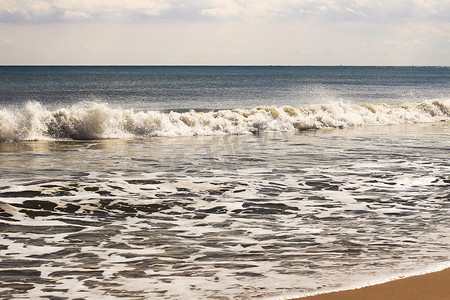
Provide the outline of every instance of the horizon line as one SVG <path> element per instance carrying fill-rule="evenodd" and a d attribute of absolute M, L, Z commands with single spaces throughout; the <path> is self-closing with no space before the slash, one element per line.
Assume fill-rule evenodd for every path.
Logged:
<path fill-rule="evenodd" d="M 309 64 L 302 65 L 274 64 L 251 64 L 247 65 L 231 64 L 97 64 L 99 65 L 93 64 L 0 64 L 0 67 L 450 67 L 450 65 L 346 65 L 342 64 L 324 65 L 319 65 Z"/>

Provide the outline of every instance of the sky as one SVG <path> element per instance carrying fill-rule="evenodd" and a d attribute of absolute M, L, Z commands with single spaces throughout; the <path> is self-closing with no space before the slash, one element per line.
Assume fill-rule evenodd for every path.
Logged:
<path fill-rule="evenodd" d="M 450 66 L 450 0 L 246 0 L 51 0 L 0 0 L 0 65 L 342 65 L 429 65 Z"/>

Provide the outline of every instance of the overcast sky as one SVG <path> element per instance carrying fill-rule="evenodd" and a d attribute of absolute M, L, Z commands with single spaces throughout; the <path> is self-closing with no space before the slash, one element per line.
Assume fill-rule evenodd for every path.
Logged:
<path fill-rule="evenodd" d="M 62 65 L 240 65 L 450 65 L 450 0 L 241 0 L 15 0 L 0 0 L 0 65 L 30 65 L 41 64 Z"/>

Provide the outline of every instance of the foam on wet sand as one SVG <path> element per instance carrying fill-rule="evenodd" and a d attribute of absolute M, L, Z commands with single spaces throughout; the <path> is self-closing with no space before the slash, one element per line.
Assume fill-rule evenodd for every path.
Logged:
<path fill-rule="evenodd" d="M 343 299 L 347 300 L 360 299 L 370 300 L 387 299 L 406 299 L 411 300 L 434 299 L 449 299 L 450 295 L 450 268 L 447 269 L 423 275 L 409 277 L 380 284 L 365 287 L 358 289 L 335 292 L 299 298 L 295 299 L 316 300 L 339 300 Z"/>

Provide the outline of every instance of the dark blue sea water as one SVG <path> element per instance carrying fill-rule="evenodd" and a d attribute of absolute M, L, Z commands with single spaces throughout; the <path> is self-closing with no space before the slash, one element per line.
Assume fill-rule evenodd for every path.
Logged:
<path fill-rule="evenodd" d="M 450 198 L 450 67 L 0 67 L 0 294 L 3 299 L 74 298 L 129 299 L 283 299 L 287 297 L 354 287 L 449 267 L 450 253 L 449 208 Z"/>
<path fill-rule="evenodd" d="M 193 109 L 200 110 L 247 108 L 253 108 L 260 105 L 291 106 L 295 107 L 340 100 L 358 104 L 383 102 L 389 104 L 411 101 L 415 102 L 433 99 L 448 99 L 450 88 L 450 68 L 446 67 L 0 67 L 0 105 L 15 105 L 29 101 L 35 101 L 52 106 L 63 106 L 82 101 L 91 101 L 104 102 L 124 108 L 133 108 L 141 110 L 182 111 Z"/>

